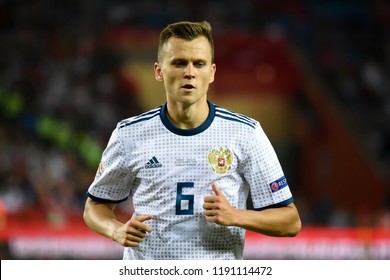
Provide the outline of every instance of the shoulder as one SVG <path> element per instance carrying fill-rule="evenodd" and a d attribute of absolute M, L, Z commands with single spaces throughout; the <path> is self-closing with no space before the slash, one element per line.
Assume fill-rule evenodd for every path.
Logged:
<path fill-rule="evenodd" d="M 238 113 L 222 107 L 215 105 L 215 117 L 219 118 L 228 122 L 232 122 L 233 125 L 241 126 L 244 125 L 253 129 L 255 129 L 259 124 L 260 123 L 256 120 L 243 114 Z"/>
<path fill-rule="evenodd" d="M 120 121 L 117 125 L 117 129 L 121 129 L 135 125 L 140 123 L 149 121 L 156 117 L 160 115 L 160 113 L 162 106 L 160 106 L 155 108 L 136 116 L 131 117 Z"/>

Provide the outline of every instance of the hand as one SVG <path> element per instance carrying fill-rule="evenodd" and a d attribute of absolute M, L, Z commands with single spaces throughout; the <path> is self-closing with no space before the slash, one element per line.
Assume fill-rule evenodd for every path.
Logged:
<path fill-rule="evenodd" d="M 207 221 L 226 226 L 234 225 L 234 220 L 236 209 L 232 207 L 223 192 L 219 189 L 214 182 L 211 186 L 215 196 L 208 196 L 204 198 L 204 202 L 203 207 L 205 210 L 204 214 L 205 214 Z"/>
<path fill-rule="evenodd" d="M 144 240 L 148 233 L 152 232 L 152 227 L 144 223 L 144 222 L 153 218 L 153 215 L 141 215 L 131 219 L 124 224 L 120 226 L 114 231 L 112 239 L 123 246 L 128 247 L 138 247 L 140 243 Z"/>

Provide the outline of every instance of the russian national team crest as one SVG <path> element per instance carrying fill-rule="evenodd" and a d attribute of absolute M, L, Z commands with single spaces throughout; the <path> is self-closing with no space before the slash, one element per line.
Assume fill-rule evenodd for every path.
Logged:
<path fill-rule="evenodd" d="M 231 169 L 231 166 L 233 162 L 234 157 L 233 154 L 230 149 L 226 148 L 224 148 L 220 146 L 220 147 L 216 149 L 212 149 L 208 154 L 208 160 L 210 164 L 213 171 L 217 174 L 224 174 Z"/>

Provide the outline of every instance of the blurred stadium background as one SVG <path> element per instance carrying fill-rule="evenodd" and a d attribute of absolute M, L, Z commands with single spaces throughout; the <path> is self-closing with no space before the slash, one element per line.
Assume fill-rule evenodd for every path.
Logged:
<path fill-rule="evenodd" d="M 275 239 L 249 233 L 244 257 L 253 259 L 390 259 L 390 27 L 390 6 L 387 0 L 328 0 L 269 1 L 263 0 L 162 1 L 146 0 L 123 1 L 119 0 L 0 0 L 0 259 L 121 259 L 122 249 L 112 242 L 96 235 L 86 228 L 81 218 L 86 190 L 93 179 L 101 154 L 117 121 L 160 105 L 165 99 L 163 89 L 154 79 L 153 71 L 159 32 L 166 24 L 180 20 L 208 20 L 214 28 L 217 70 L 216 82 L 210 88 L 210 99 L 220 105 L 248 115 L 259 120 L 273 143 L 295 196 L 303 221 L 303 230 L 297 238 Z M 128 202 L 119 208 L 118 216 L 128 219 Z"/>

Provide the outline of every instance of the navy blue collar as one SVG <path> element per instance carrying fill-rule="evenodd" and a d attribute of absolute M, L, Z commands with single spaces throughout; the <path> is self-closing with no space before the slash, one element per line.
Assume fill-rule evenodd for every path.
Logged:
<path fill-rule="evenodd" d="M 209 106 L 209 114 L 206 120 L 198 127 L 191 129 L 182 129 L 175 126 L 171 123 L 167 116 L 167 103 L 164 104 L 160 111 L 160 117 L 162 122 L 167 129 L 173 133 L 178 135 L 185 136 L 192 136 L 200 133 L 204 131 L 210 126 L 214 119 L 215 115 L 215 105 L 209 101 L 207 101 L 207 102 Z"/>

